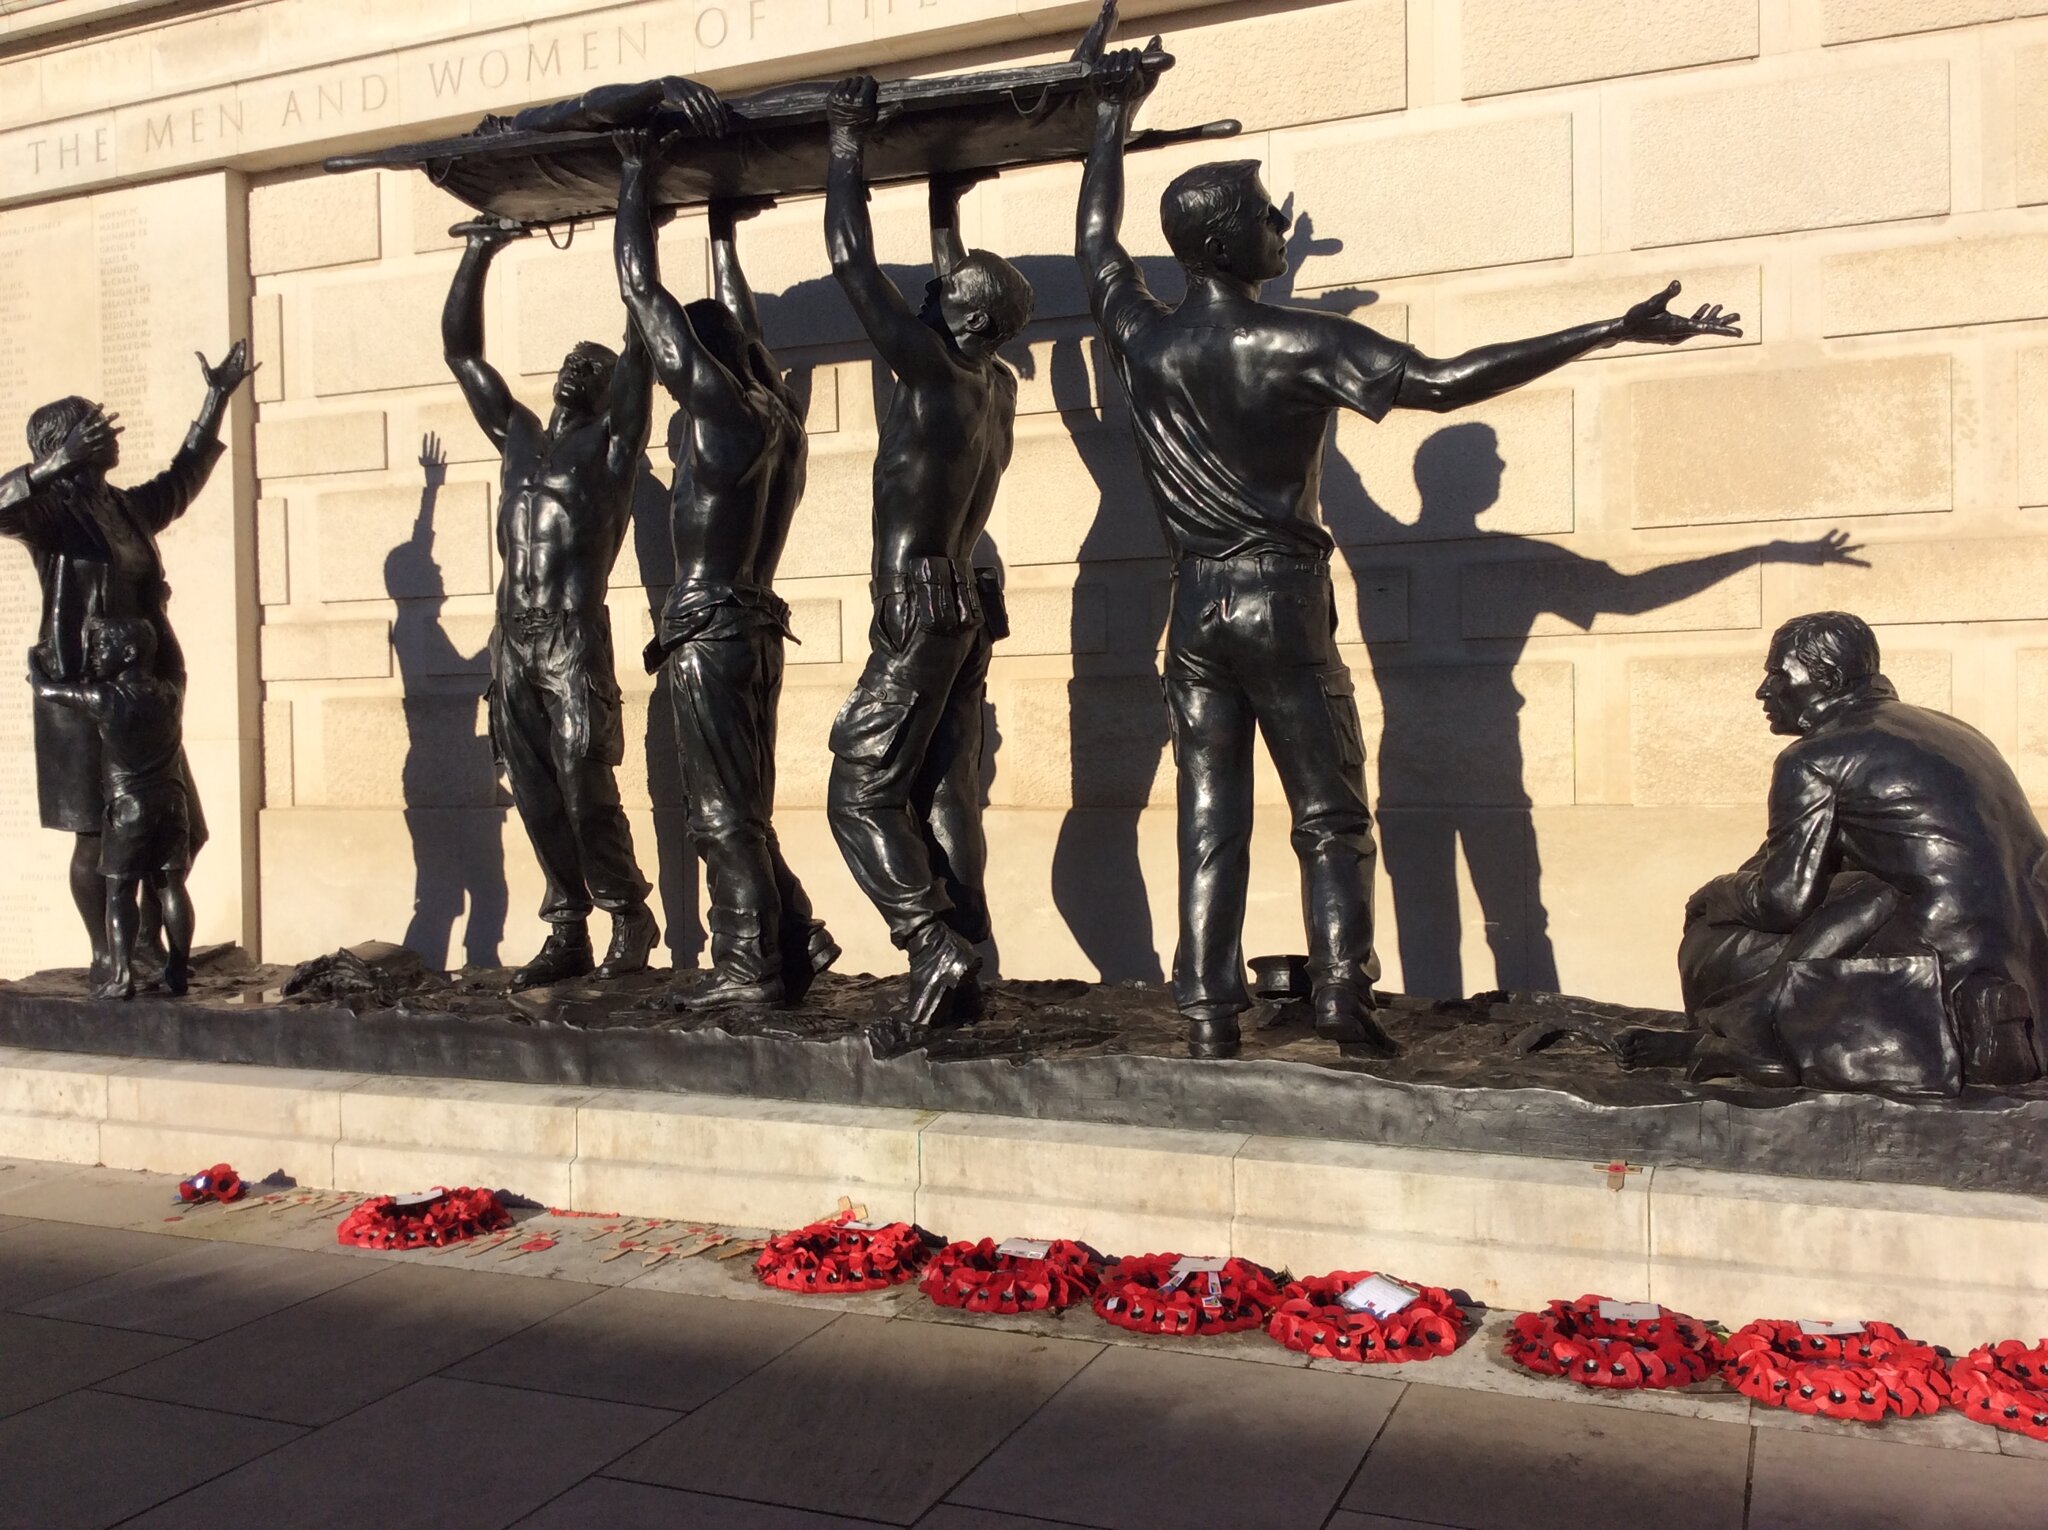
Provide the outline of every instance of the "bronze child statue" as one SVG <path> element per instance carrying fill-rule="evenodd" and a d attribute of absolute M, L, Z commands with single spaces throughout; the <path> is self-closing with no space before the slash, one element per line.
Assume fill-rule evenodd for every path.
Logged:
<path fill-rule="evenodd" d="M 573 347 L 559 370 L 548 424 L 514 398 L 500 373 L 484 359 L 483 289 L 491 260 L 520 229 L 481 219 L 457 227 L 468 242 L 444 308 L 445 356 L 478 423 L 503 456 L 496 538 L 503 566 L 491 644 L 490 726 L 493 746 L 506 768 L 517 807 L 546 879 L 541 916 L 552 928 L 540 952 L 512 977 L 515 990 L 591 975 L 595 961 L 586 921 L 594 905 L 613 916 L 612 944 L 594 975 L 606 979 L 644 970 L 659 932 L 637 864 L 615 777 L 625 747 L 605 592 L 628 529 L 632 492 L 648 436 L 652 372 L 645 347 L 630 328 L 622 355 L 588 341 Z"/>
<path fill-rule="evenodd" d="M 825 233 L 835 275 L 896 384 L 882 427 L 874 477 L 871 656 L 830 734 L 829 822 L 857 882 L 884 915 L 894 943 L 910 957 L 907 1021 L 913 1027 L 971 1019 L 980 1006 L 978 943 L 990 937 L 979 785 L 983 697 L 992 641 L 1004 632 L 994 577 L 978 578 L 971 560 L 1011 454 L 1017 380 L 995 353 L 1029 321 L 1033 296 L 1026 280 L 999 256 L 962 248 L 957 229 L 957 199 L 966 182 L 940 179 L 930 185 L 935 277 L 915 312 L 876 260 L 863 163 L 865 138 L 876 119 L 876 84 L 865 77 L 843 81 L 828 101 L 830 150 Z"/>
<path fill-rule="evenodd" d="M 71 708 L 89 720 L 98 736 L 104 815 L 99 845 L 109 972 L 93 989 L 98 998 L 131 999 L 136 991 L 133 958 L 140 916 L 140 894 L 146 885 L 160 906 L 167 952 L 162 985 L 173 996 L 187 992 L 193 917 L 185 885 L 193 848 L 182 744 L 183 684 L 156 674 L 158 639 L 148 620 L 94 619 L 86 628 L 87 680 L 63 684 L 30 671 L 37 699 Z"/>

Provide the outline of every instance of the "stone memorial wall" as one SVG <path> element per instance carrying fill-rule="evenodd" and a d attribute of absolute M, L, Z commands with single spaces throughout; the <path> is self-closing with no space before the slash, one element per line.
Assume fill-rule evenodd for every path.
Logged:
<path fill-rule="evenodd" d="M 1177 58 L 1140 123 L 1241 118 L 1237 144 L 1133 157 L 1126 239 L 1172 293 L 1155 201 L 1167 178 L 1200 158 L 1255 157 L 1296 214 L 1291 298 L 1342 310 L 1435 354 L 1616 313 L 1669 279 L 1743 314 L 1743 339 L 1610 350 L 1480 409 L 1342 422 L 1328 456 L 1323 510 L 1339 542 L 1339 639 L 1355 671 L 1382 818 L 1381 943 L 1389 985 L 1432 994 L 1526 985 L 1668 1004 L 1684 895 L 1755 847 L 1775 747 L 1752 696 L 1770 630 L 1796 611 L 1847 606 L 1875 622 L 1902 694 L 1982 727 L 2048 802 L 2048 28 L 2047 0 L 1267 0 L 1215 6 L 1126 5 L 1128 39 L 1160 30 Z M 1096 6 L 1067 0 L 712 0 L 357 3 L 340 30 L 309 0 L 270 0 L 46 46 L 0 32 L 0 205 L 0 419 L 79 386 L 154 424 L 166 453 L 198 398 L 188 353 L 248 328 L 259 354 L 253 472 L 236 519 L 258 554 L 239 613 L 174 568 L 179 625 L 260 623 L 262 953 L 286 961 L 361 938 L 411 939 L 431 961 L 514 960 L 538 940 L 538 873 L 490 765 L 479 708 L 491 604 L 494 459 L 445 373 L 436 329 L 460 208 L 419 176 L 321 174 L 325 153 L 409 139 L 604 81 L 694 71 L 721 88 L 844 72 L 921 73 L 1063 58 Z M 1156 673 L 1168 575 L 1117 393 L 1086 315 L 1071 254 L 1076 168 L 1014 172 L 969 194 L 966 237 L 1012 258 L 1038 288 L 1038 317 L 1022 344 L 1017 450 L 990 528 L 1014 622 L 991 670 L 990 884 L 1004 973 L 1155 978 L 1174 945 L 1172 775 Z M 829 274 L 816 201 L 785 204 L 740 233 L 773 343 L 810 393 L 811 483 L 782 568 L 799 635 L 783 697 L 779 829 L 855 969 L 900 966 L 824 828 L 825 733 L 863 657 L 876 372 Z M 669 737 L 636 656 L 667 575 L 660 423 L 649 484 L 613 588 L 635 836 L 685 960 L 701 939 Z M 501 260 L 489 295 L 490 353 L 531 403 L 572 341 L 621 334 L 606 223 L 524 243 Z M 1300 949 L 1299 890 L 1277 780 L 1262 761 L 1249 950 Z M 58 880 L 63 844 L 0 808 L 41 942 L 79 943 Z M 135 267 L 118 230 L 202 189 L 213 201 L 176 223 L 196 268 L 246 239 L 248 270 Z M 884 257 L 921 286 L 922 193 L 883 189 L 873 205 Z M 703 221 L 683 217 L 663 231 L 664 275 L 682 297 L 705 291 Z M 166 553 L 229 555 L 227 467 Z M 24 558 L 0 556 L 0 651 L 19 652 L 33 619 Z M 1803 566 L 1788 547 L 1842 527 L 1870 566 Z M 167 359 L 131 403 L 102 364 L 122 346 Z M 0 708 L 7 767 L 26 789 L 26 696 Z M 1703 588 L 1673 564 L 1743 549 L 1757 553 Z M 424 522 L 421 437 L 434 434 L 450 463 Z M 220 816 L 198 894 L 210 920 L 221 900 Z M 79 320 L 60 323 L 37 284 L 49 268 Z M 0 943 L 0 969 L 52 958 Z"/>

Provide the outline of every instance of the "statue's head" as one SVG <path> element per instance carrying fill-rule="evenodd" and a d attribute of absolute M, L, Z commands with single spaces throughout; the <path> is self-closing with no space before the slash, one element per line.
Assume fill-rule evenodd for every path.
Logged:
<path fill-rule="evenodd" d="M 749 376 L 745 334 L 738 321 L 724 305 L 714 299 L 699 299 L 685 305 L 685 314 L 698 340 L 711 355 L 738 378 L 745 379 Z"/>
<path fill-rule="evenodd" d="M 1773 733 L 1792 735 L 1810 732 L 1821 718 L 1817 708 L 1880 674 L 1880 650 L 1874 633 L 1862 619 L 1844 612 L 1817 612 L 1792 618 L 1778 629 L 1772 640 L 1764 679 L 1756 691 Z"/>
<path fill-rule="evenodd" d="M 928 323 L 943 326 L 961 350 L 980 355 L 990 354 L 1020 333 L 1033 313 L 1034 295 L 1030 284 L 1010 262 L 990 252 L 976 249 L 970 252 L 951 272 L 928 283 L 921 316 Z"/>
<path fill-rule="evenodd" d="M 1191 277 L 1223 273 L 1255 284 L 1279 277 L 1286 271 L 1285 237 L 1291 221 L 1272 201 L 1259 177 L 1258 160 L 1204 163 L 1182 173 L 1170 183 L 1161 197 L 1160 220 L 1170 248 Z"/>
<path fill-rule="evenodd" d="M 617 353 L 599 343 L 584 341 L 575 345 L 566 356 L 558 374 L 553 394 L 556 405 L 584 414 L 598 414 L 606 407 L 614 371 L 619 361 Z"/>
<path fill-rule="evenodd" d="M 153 664 L 157 648 L 156 631 L 149 621 L 141 619 L 94 619 L 87 624 L 86 637 L 88 671 L 95 679 L 112 679 L 131 667 L 149 668 Z"/>
<path fill-rule="evenodd" d="M 39 458 L 56 449 L 70 432 L 100 407 L 89 400 L 75 395 L 59 399 L 41 406 L 31 414 L 27 428 L 27 440 L 32 457 Z M 119 445 L 117 435 L 111 441 L 96 467 L 103 471 L 117 465 L 119 460 Z"/>

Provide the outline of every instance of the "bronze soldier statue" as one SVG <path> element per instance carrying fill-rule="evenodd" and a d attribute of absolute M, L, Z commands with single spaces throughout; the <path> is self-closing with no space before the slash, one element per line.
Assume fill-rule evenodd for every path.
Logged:
<path fill-rule="evenodd" d="M 991 642 L 1002 635 L 1001 597 L 992 572 L 979 578 L 970 561 L 1011 453 L 1017 382 L 995 352 L 1029 322 L 1030 286 L 1007 261 L 984 251 L 966 252 L 957 231 L 957 201 L 966 181 L 934 179 L 931 190 L 934 277 L 919 311 L 912 310 L 876 259 L 863 163 L 864 140 L 876 117 L 876 82 L 859 77 L 840 83 L 828 102 L 830 150 L 825 233 L 835 275 L 896 384 L 881 429 L 874 479 L 871 654 L 860 681 L 834 724 L 827 816 L 857 882 L 882 913 L 910 965 L 908 1023 L 919 1026 L 971 1018 L 979 1004 L 977 943 L 990 937 L 979 788 L 983 699 Z"/>
<path fill-rule="evenodd" d="M 2048 841 L 2020 783 L 1988 738 L 1958 719 L 1901 701 L 1881 670 L 1878 640 L 1864 621 L 1845 612 L 1795 616 L 1774 634 L 1758 696 L 1772 732 L 1791 738 L 1772 769 L 1767 837 L 1745 866 L 1711 880 L 1689 900 L 1678 960 L 1691 1031 L 1633 1030 L 1622 1034 L 1623 1058 L 1633 1065 L 1689 1063 L 1695 1079 L 1733 1076 L 1764 1087 L 1807 1086 L 1953 1095 L 1964 1085 L 2007 1086 L 2035 1079 L 2048 1008 Z"/>
<path fill-rule="evenodd" d="M 1238 1014 L 1250 1006 L 1240 945 L 1249 873 L 1254 733 L 1264 733 L 1289 802 L 1311 953 L 1314 1020 L 1319 1035 L 1389 1054 L 1394 1046 L 1375 1019 L 1372 884 L 1375 850 L 1363 776 L 1364 748 L 1350 673 L 1337 653 L 1329 561 L 1334 543 L 1317 515 L 1326 427 L 1339 407 L 1379 420 L 1393 407 L 1448 411 L 1516 388 L 1595 348 L 1621 341 L 1676 343 L 1699 334 L 1735 334 L 1736 315 L 1705 307 L 1689 318 L 1666 311 L 1676 283 L 1617 318 L 1437 361 L 1344 317 L 1260 302 L 1260 285 L 1284 273 L 1287 217 L 1271 204 L 1253 160 L 1197 166 L 1174 179 L 1161 200 L 1162 225 L 1188 285 L 1178 306 L 1158 303 L 1120 242 L 1124 146 L 1133 109 L 1152 83 L 1134 50 L 1119 50 L 1098 69 L 1098 131 L 1083 175 L 1076 248 L 1096 319 L 1128 396 L 1142 464 L 1175 565 L 1164 676 L 1177 762 L 1180 930 L 1172 983 L 1195 1057 L 1229 1057 L 1239 1049 Z"/>
<path fill-rule="evenodd" d="M 185 885 L 191 858 L 190 788 L 185 774 L 182 735 L 183 684 L 154 674 L 158 643 L 156 629 L 145 619 L 94 619 L 86 626 L 88 677 L 83 683 L 56 683 L 31 670 L 31 682 L 37 699 L 69 707 L 90 719 L 99 738 L 105 818 L 99 844 L 109 974 L 93 988 L 97 997 L 129 1000 L 137 992 L 132 960 L 138 935 L 140 894 L 146 887 L 157 896 L 167 948 L 163 971 L 163 989 L 176 996 L 187 992 L 194 918 Z"/>
<path fill-rule="evenodd" d="M 783 855 L 772 825 L 776 728 L 790 610 L 771 587 L 806 476 L 808 445 L 801 408 L 764 341 L 756 304 L 738 261 L 734 224 L 761 206 L 716 202 L 709 209 L 714 297 L 682 305 L 661 284 L 648 188 L 646 136 L 617 134 L 623 163 L 616 228 L 616 257 L 622 294 L 657 375 L 681 407 L 671 512 L 676 574 L 646 656 L 649 672 L 664 671 L 683 763 L 691 833 L 707 869 L 713 978 L 690 998 L 699 1004 L 794 1002 L 839 953 Z"/>
<path fill-rule="evenodd" d="M 621 355 L 589 341 L 574 346 L 558 371 L 548 424 L 513 397 L 500 373 L 485 360 L 483 305 L 486 275 L 497 250 L 524 231 L 481 219 L 451 229 L 468 240 L 444 308 L 445 356 L 479 425 L 502 453 L 501 490 L 496 532 L 503 569 L 491 643 L 490 725 L 493 745 L 509 776 L 513 797 L 547 882 L 540 915 L 553 927 L 539 953 L 512 977 L 514 989 L 540 986 L 592 973 L 594 957 L 586 921 L 593 905 L 613 916 L 611 947 L 594 975 L 606 979 L 644 970 L 659 933 L 635 859 L 614 773 L 623 756 L 621 710 L 605 596 L 609 575 L 628 531 L 632 493 L 650 428 L 651 368 L 645 347 L 630 326 Z"/>
<path fill-rule="evenodd" d="M 236 342 L 218 367 L 199 357 L 208 392 L 200 412 L 166 471 L 133 488 L 115 487 L 105 477 L 120 459 L 118 416 L 79 396 L 61 398 L 32 412 L 27 431 L 33 462 L 0 476 L 0 533 L 25 543 L 36 566 L 43 602 L 38 642 L 29 656 L 32 675 L 55 686 L 74 686 L 88 679 L 87 624 L 94 619 L 146 621 L 155 632 L 154 654 L 146 667 L 153 678 L 181 686 L 187 677 L 183 654 L 167 619 L 168 590 L 156 539 L 197 497 L 223 451 L 218 435 L 229 397 L 253 371 L 245 342 Z M 72 896 L 91 939 L 93 983 L 105 984 L 111 975 L 101 843 L 106 814 L 99 729 L 86 711 L 38 694 L 33 711 L 39 803 L 43 826 L 76 835 L 69 874 Z M 154 934 L 160 920 L 157 895 L 144 889 L 136 959 L 161 967 Z M 186 794 L 190 855 L 204 845 L 207 831 L 181 750 L 177 770 Z"/>

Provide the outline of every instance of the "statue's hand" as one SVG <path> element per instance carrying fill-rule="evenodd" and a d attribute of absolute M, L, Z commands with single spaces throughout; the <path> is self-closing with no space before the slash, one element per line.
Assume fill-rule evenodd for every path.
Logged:
<path fill-rule="evenodd" d="M 33 469 L 34 475 L 40 481 L 61 479 L 87 469 L 107 469 L 117 460 L 119 435 L 123 429 L 114 423 L 120 416 L 96 405 L 93 410 L 77 423 L 55 447 L 38 460 Z"/>
<path fill-rule="evenodd" d="M 1739 313 L 1724 313 L 1719 305 L 1703 305 L 1690 317 L 1668 311 L 1668 302 L 1681 291 L 1681 284 L 1676 279 L 1660 292 L 1630 308 L 1623 317 L 1620 341 L 1672 345 L 1697 336 L 1710 335 L 1740 338 Z"/>
<path fill-rule="evenodd" d="M 719 95 L 709 87 L 692 80 L 677 77 L 667 83 L 663 107 L 682 118 L 682 131 L 685 135 L 706 138 L 722 136 L 728 131 L 730 122 L 728 109 Z"/>
<path fill-rule="evenodd" d="M 260 363 L 251 364 L 247 340 L 237 340 L 218 366 L 210 365 L 202 352 L 197 353 L 204 377 L 211 392 L 222 397 L 229 395 L 260 368 Z"/>
<path fill-rule="evenodd" d="M 861 75 L 847 78 L 834 87 L 826 102 L 826 114 L 831 136 L 835 143 L 857 144 L 863 140 L 878 118 L 878 85 L 872 76 Z"/>
<path fill-rule="evenodd" d="M 493 250 L 515 240 L 531 236 L 531 230 L 513 221 L 489 215 L 480 216 L 454 225 L 448 231 L 449 237 L 466 239 L 471 246 Z"/>
<path fill-rule="evenodd" d="M 709 232 L 714 239 L 730 239 L 737 224 L 755 217 L 777 206 L 774 196 L 716 198 L 708 206 Z"/>
<path fill-rule="evenodd" d="M 1784 564 L 1815 566 L 1840 564 L 1855 567 L 1870 567 L 1869 561 L 1856 555 L 1863 550 L 1861 544 L 1851 542 L 1847 533 L 1834 529 L 1822 537 L 1806 541 L 1792 540 L 1778 540 L 1768 544 L 1765 550 L 1766 561 Z"/>
<path fill-rule="evenodd" d="M 956 206 L 962 196 L 976 185 L 997 178 L 1000 172 L 994 167 L 935 172 L 929 179 L 930 198 L 935 203 Z"/>
<path fill-rule="evenodd" d="M 622 163 L 628 165 L 639 163 L 647 158 L 653 146 L 653 135 L 644 128 L 617 129 L 609 134 L 610 140 Z"/>
<path fill-rule="evenodd" d="M 1103 55 L 1089 75 L 1089 83 L 1099 100 L 1110 103 L 1130 103 L 1141 99 L 1150 89 L 1153 82 L 1147 76 L 1142 66 L 1145 50 L 1134 48 L 1123 48 L 1109 51 Z M 1160 39 L 1155 37 L 1151 46 L 1158 46 Z"/>

